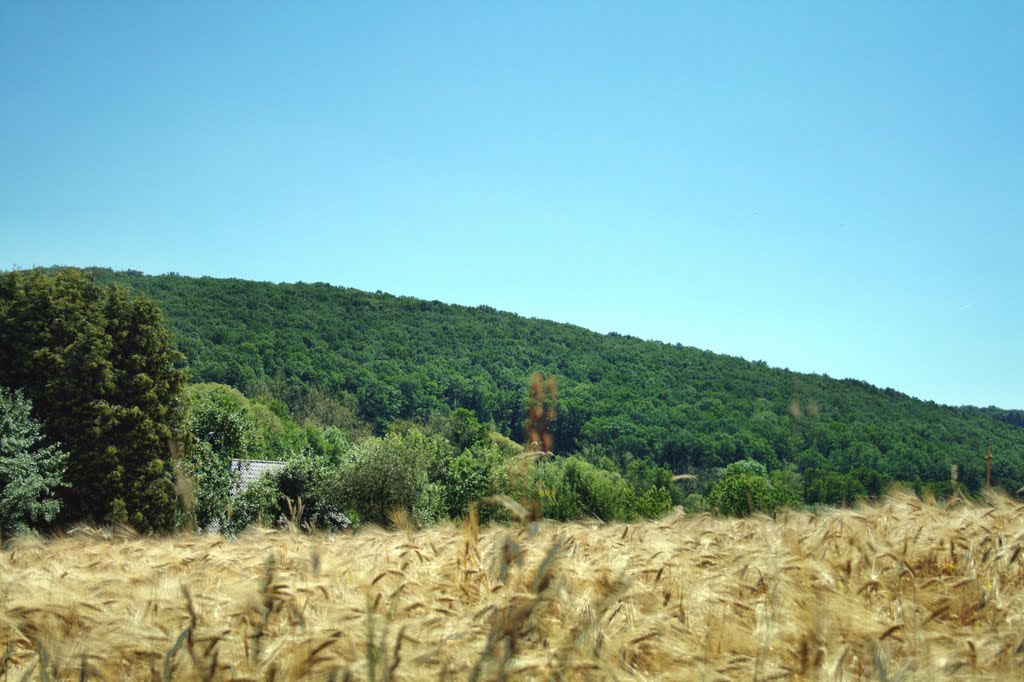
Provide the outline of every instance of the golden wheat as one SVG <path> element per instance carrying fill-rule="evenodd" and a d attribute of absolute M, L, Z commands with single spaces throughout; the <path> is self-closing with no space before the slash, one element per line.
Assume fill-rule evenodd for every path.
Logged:
<path fill-rule="evenodd" d="M 386 680 L 601 679 L 675 680 L 790 679 L 1024 679 L 1024 506 L 995 495 L 982 505 L 958 500 L 941 505 L 898 492 L 878 505 L 824 512 L 787 512 L 775 518 L 727 519 L 677 514 L 660 521 L 630 525 L 538 523 L 478 528 L 474 513 L 465 523 L 416 532 L 399 516 L 396 532 L 367 527 L 354 534 L 315 535 L 255 530 L 234 541 L 212 536 L 141 538 L 126 532 L 80 529 L 58 538 L 19 537 L 0 551 L 0 675 L 5 679 L 235 679 L 239 680 L 356 679 Z"/>

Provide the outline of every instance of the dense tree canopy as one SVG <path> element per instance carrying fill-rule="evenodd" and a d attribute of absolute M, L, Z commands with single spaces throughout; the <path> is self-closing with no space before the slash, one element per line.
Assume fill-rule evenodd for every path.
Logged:
<path fill-rule="evenodd" d="M 66 478 L 70 486 L 61 490 L 64 521 L 126 522 L 142 530 L 167 529 L 174 524 L 176 501 L 169 465 L 170 447 L 178 439 L 183 407 L 181 396 L 188 379 L 159 309 L 153 302 L 119 285 L 100 285 L 80 271 L 64 270 L 52 274 L 35 270 L 0 273 L 0 384 L 19 389 L 30 399 L 51 443 L 59 441 L 69 455 Z"/>
<path fill-rule="evenodd" d="M 524 318 L 485 307 L 471 308 L 318 284 L 281 284 L 94 271 L 99 279 L 123 283 L 159 301 L 197 379 L 227 383 L 251 395 L 266 395 L 285 401 L 300 422 L 315 413 L 322 424 L 336 417 L 352 426 L 364 421 L 382 434 L 395 419 L 427 420 L 432 414 L 465 408 L 506 435 L 521 441 L 530 405 L 530 381 L 536 371 L 558 378 L 557 418 L 551 425 L 555 453 L 590 452 L 594 462 L 603 457 L 621 469 L 628 459 L 638 459 L 682 473 L 696 473 L 707 486 L 732 462 L 747 459 L 762 463 L 769 472 L 788 467 L 802 476 L 807 501 L 838 503 L 879 491 L 894 480 L 918 487 L 949 480 L 951 464 L 958 464 L 960 485 L 975 492 L 985 486 L 985 451 L 993 448 L 993 483 L 1013 492 L 1024 484 L 1024 432 L 1016 411 L 941 406 L 861 382 L 793 372 L 701 350 L 613 334 L 601 335 L 574 326 Z"/>

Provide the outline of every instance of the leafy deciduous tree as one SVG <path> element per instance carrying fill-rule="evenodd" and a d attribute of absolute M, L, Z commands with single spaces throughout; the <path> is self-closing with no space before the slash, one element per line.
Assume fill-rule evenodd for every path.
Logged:
<path fill-rule="evenodd" d="M 709 496 L 711 505 L 723 514 L 733 516 L 744 516 L 757 512 L 769 512 L 775 509 L 778 503 L 776 493 L 768 478 L 767 471 L 762 463 L 752 460 L 741 460 L 727 466 L 721 479 L 715 484 Z"/>
<path fill-rule="evenodd" d="M 60 510 L 60 502 L 53 493 L 61 486 L 67 455 L 55 444 L 44 445 L 40 424 L 31 417 L 31 403 L 19 393 L 0 386 L 0 535 L 10 535 L 52 521 Z"/>

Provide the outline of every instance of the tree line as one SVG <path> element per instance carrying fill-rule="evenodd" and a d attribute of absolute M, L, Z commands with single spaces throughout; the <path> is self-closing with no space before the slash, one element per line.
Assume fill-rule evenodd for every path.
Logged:
<path fill-rule="evenodd" d="M 1012 492 L 1024 485 L 1024 434 L 1015 411 L 934 405 L 860 382 L 792 372 L 709 352 L 502 313 L 317 284 L 275 284 L 103 270 L 54 269 L 0 274 L 0 398 L 23 443 L 0 452 L 0 481 L 12 498 L 36 500 L 34 513 L 26 503 L 17 523 L 124 522 L 147 531 L 216 523 L 225 528 L 295 517 L 300 496 L 305 519 L 389 523 L 396 508 L 423 524 L 466 514 L 471 503 L 489 499 L 480 513 L 497 517 L 521 513 L 559 518 L 594 516 L 609 520 L 658 515 L 677 505 L 739 514 L 797 504 L 841 504 L 880 494 L 897 482 L 931 494 L 976 493 L 985 486 L 985 451 L 993 448 L 993 483 Z M 226 460 L 245 457 L 288 460 L 282 472 L 235 499 Z M 28 452 L 40 463 L 34 483 L 10 479 Z"/>

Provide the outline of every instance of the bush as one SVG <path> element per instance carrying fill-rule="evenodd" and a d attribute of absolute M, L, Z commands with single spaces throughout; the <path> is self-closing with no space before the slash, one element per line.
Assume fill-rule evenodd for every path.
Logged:
<path fill-rule="evenodd" d="M 741 460 L 727 466 L 721 478 L 713 487 L 709 495 L 709 505 L 722 514 L 732 516 L 744 516 L 757 512 L 773 512 L 780 504 L 779 495 L 769 479 L 765 465 L 753 460 Z"/>
<path fill-rule="evenodd" d="M 429 472 L 445 459 L 450 451 L 448 444 L 443 440 L 429 437 L 415 427 L 403 433 L 392 432 L 383 438 L 367 440 L 351 449 L 342 465 L 339 478 L 339 494 L 347 509 L 353 509 L 364 522 L 389 525 L 392 513 L 398 510 L 406 511 L 417 525 L 425 526 L 447 516 L 443 497 L 431 482 Z"/>
<path fill-rule="evenodd" d="M 800 508 L 803 504 L 803 479 L 793 466 L 791 465 L 772 471 L 769 475 L 769 480 L 774 492 L 774 503 L 776 508 L 786 507 L 791 508 Z"/>
<path fill-rule="evenodd" d="M 603 470 L 573 455 L 567 458 L 538 464 L 534 471 L 534 483 L 544 516 L 558 520 L 570 520 L 593 517 L 606 521 L 628 521 L 634 519 L 635 494 L 634 489 L 617 474 Z"/>
<path fill-rule="evenodd" d="M 225 528 L 231 503 L 231 495 L 238 482 L 238 475 L 230 470 L 230 457 L 226 454 L 218 451 L 208 442 L 193 443 L 188 453 L 177 461 L 175 466 L 185 519 L 182 525 L 191 526 L 203 530 L 213 528 Z"/>
<path fill-rule="evenodd" d="M 222 530 L 226 535 L 237 534 L 249 526 L 255 524 L 271 527 L 277 523 L 280 517 L 280 505 L 283 501 L 279 490 L 277 472 L 265 474 L 251 484 L 239 495 L 229 502 Z"/>
<path fill-rule="evenodd" d="M 688 513 L 699 513 L 708 511 L 707 500 L 701 495 L 697 493 L 691 493 L 684 496 L 682 503 L 684 510 Z"/>
<path fill-rule="evenodd" d="M 350 526 L 350 521 L 342 511 L 345 501 L 341 494 L 339 471 L 323 460 L 315 457 L 297 456 L 289 460 L 283 470 L 277 473 L 276 484 L 279 494 L 276 507 L 271 511 L 280 519 L 297 520 L 308 526 L 324 529 L 342 529 Z M 298 516 L 300 505 L 302 513 Z"/>
<path fill-rule="evenodd" d="M 230 459 L 249 457 L 255 442 L 255 425 L 252 417 L 248 399 L 238 390 L 222 384 L 207 383 L 191 385 L 187 388 L 188 408 L 186 422 L 188 429 L 196 441 L 208 444 L 211 450 L 224 458 L 225 466 Z"/>
<path fill-rule="evenodd" d="M 31 402 L 19 392 L 0 386 L 0 535 L 5 536 L 23 532 L 53 520 L 60 511 L 60 502 L 55 496 L 56 489 L 63 486 L 62 476 L 65 470 L 67 456 L 56 444 L 42 445 L 43 438 L 41 425 L 31 417 Z"/>
<path fill-rule="evenodd" d="M 634 506 L 635 513 L 642 518 L 651 519 L 657 519 L 662 517 L 669 513 L 673 507 L 672 495 L 663 487 L 652 487 L 636 499 Z"/>
<path fill-rule="evenodd" d="M 446 462 L 437 484 L 443 495 L 445 513 L 452 518 L 458 518 L 466 514 L 470 503 L 494 496 L 507 496 L 515 500 L 526 496 L 527 486 L 522 485 L 523 472 L 519 471 L 521 463 L 509 456 L 500 444 L 486 444 L 478 443 L 470 449 L 466 449 Z M 506 510 L 501 505 L 486 505 L 479 508 L 480 520 L 485 521 L 498 519 L 505 520 L 509 518 Z"/>
<path fill-rule="evenodd" d="M 838 505 L 849 504 L 868 495 L 867 489 L 855 475 L 819 469 L 809 469 L 804 472 L 804 500 L 809 504 L 819 504 Z"/>
<path fill-rule="evenodd" d="M 448 461 L 443 471 L 440 487 L 443 497 L 443 504 L 447 515 L 451 518 L 457 518 L 466 513 L 470 502 L 477 501 L 493 493 L 491 482 L 491 469 L 494 465 L 490 450 L 485 449 L 481 452 L 472 452 L 467 449 Z M 490 511 L 485 508 L 482 512 Z"/>
<path fill-rule="evenodd" d="M 251 484 L 229 504 L 229 512 L 222 527 L 229 533 L 236 533 L 253 524 L 276 526 L 296 521 L 300 527 L 333 530 L 345 529 L 352 525 L 352 513 L 342 511 L 344 504 L 340 492 L 339 471 L 321 458 L 298 455 L 289 459 L 281 470 L 265 474 Z"/>

